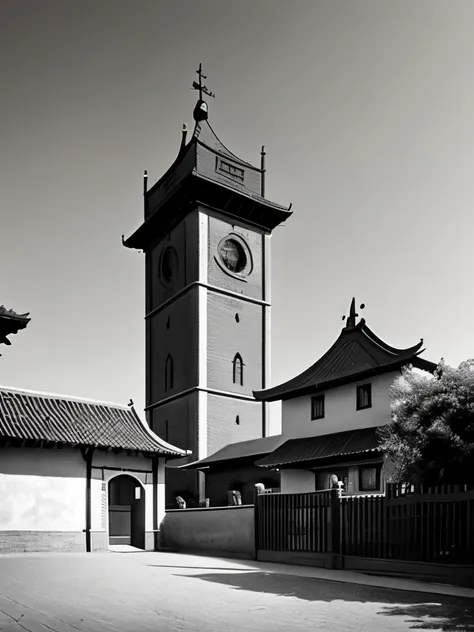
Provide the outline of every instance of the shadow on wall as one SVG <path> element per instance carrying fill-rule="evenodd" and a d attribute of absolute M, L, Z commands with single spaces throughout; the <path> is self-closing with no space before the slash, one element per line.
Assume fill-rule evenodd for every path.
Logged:
<path fill-rule="evenodd" d="M 383 617 L 401 617 L 408 623 L 411 629 L 474 632 L 474 604 L 465 599 L 441 595 L 432 595 L 377 587 L 327 581 L 312 578 L 254 571 L 247 572 L 236 569 L 233 573 L 211 573 L 191 575 L 177 575 L 192 580 L 198 579 L 209 582 L 225 584 L 235 589 L 291 597 L 308 601 L 332 602 L 337 600 L 349 602 L 367 602 L 379 604 L 380 608 L 377 614 L 380 618 L 380 629 L 384 628 Z"/>

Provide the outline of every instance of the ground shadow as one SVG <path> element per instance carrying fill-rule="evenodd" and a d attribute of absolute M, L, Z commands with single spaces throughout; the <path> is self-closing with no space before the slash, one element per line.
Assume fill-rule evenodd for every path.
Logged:
<path fill-rule="evenodd" d="M 267 593 L 285 597 L 292 597 L 303 600 L 332 602 L 338 600 L 348 602 L 368 602 L 378 604 L 382 607 L 378 614 L 385 616 L 401 617 L 414 629 L 466 632 L 474 632 L 474 605 L 470 600 L 458 597 L 404 591 L 388 588 L 330 581 L 313 578 L 257 571 L 234 571 L 228 572 L 203 573 L 177 576 L 227 585 L 234 589 L 262 593 Z"/>
<path fill-rule="evenodd" d="M 410 625 L 410 629 L 429 630 L 434 630 L 446 632 L 456 631 L 461 632 L 469 632 L 474 631 L 474 611 L 472 607 L 465 604 L 453 603 L 449 604 L 441 603 L 419 603 L 408 605 L 399 605 L 383 608 L 385 609 L 377 614 L 389 616 L 399 616 L 404 618 Z"/>

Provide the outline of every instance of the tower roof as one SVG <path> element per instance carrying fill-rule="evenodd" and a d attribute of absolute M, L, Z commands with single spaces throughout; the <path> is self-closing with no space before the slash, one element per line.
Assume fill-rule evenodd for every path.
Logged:
<path fill-rule="evenodd" d="M 365 319 L 361 319 L 358 323 L 355 308 L 355 299 L 352 299 L 349 315 L 345 325 L 336 341 L 322 357 L 306 370 L 294 378 L 275 387 L 254 392 L 255 399 L 262 401 L 274 401 L 291 399 L 305 394 L 314 393 L 347 383 L 357 381 L 371 376 L 388 372 L 409 364 L 433 373 L 437 365 L 419 357 L 422 352 L 423 338 L 414 346 L 403 349 L 392 347 L 378 337 L 367 325 Z"/>
<path fill-rule="evenodd" d="M 145 221 L 123 244 L 128 247 L 144 249 L 150 240 L 156 238 L 156 231 L 160 229 L 166 231 L 195 205 L 199 204 L 231 217 L 242 220 L 263 230 L 269 232 L 288 218 L 291 214 L 290 207 L 285 207 L 267 200 L 264 195 L 265 168 L 263 162 L 264 151 L 262 147 L 262 164 L 258 167 L 238 157 L 225 146 L 209 123 L 207 103 L 202 98 L 203 94 L 213 96 L 202 83 L 203 77 L 201 67 L 198 71 L 200 82 L 194 82 L 193 87 L 201 92 L 194 111 L 195 127 L 188 143 L 186 126 L 184 126 L 181 143 L 177 158 L 164 175 L 149 189 L 144 191 L 145 201 Z"/>

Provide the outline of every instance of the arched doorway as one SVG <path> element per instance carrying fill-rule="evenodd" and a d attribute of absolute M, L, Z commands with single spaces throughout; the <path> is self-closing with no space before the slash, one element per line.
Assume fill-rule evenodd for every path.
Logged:
<path fill-rule="evenodd" d="M 123 474 L 112 478 L 109 482 L 108 507 L 109 517 L 109 545 L 130 545 L 141 549 L 145 549 L 145 490 L 138 480 L 131 476 Z"/>

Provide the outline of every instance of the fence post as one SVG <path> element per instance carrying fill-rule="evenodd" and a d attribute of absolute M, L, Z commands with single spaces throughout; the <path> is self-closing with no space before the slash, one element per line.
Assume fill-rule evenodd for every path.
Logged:
<path fill-rule="evenodd" d="M 328 534 L 328 552 L 333 554 L 331 568 L 337 567 L 341 564 L 339 558 L 341 551 L 341 502 L 338 489 L 331 489 L 329 493 L 330 495 L 330 503 Z"/>
<path fill-rule="evenodd" d="M 260 489 L 257 483 L 254 488 L 254 559 L 258 561 L 258 551 L 259 537 L 258 539 L 259 531 L 259 502 L 258 504 L 259 496 L 259 489 Z"/>

